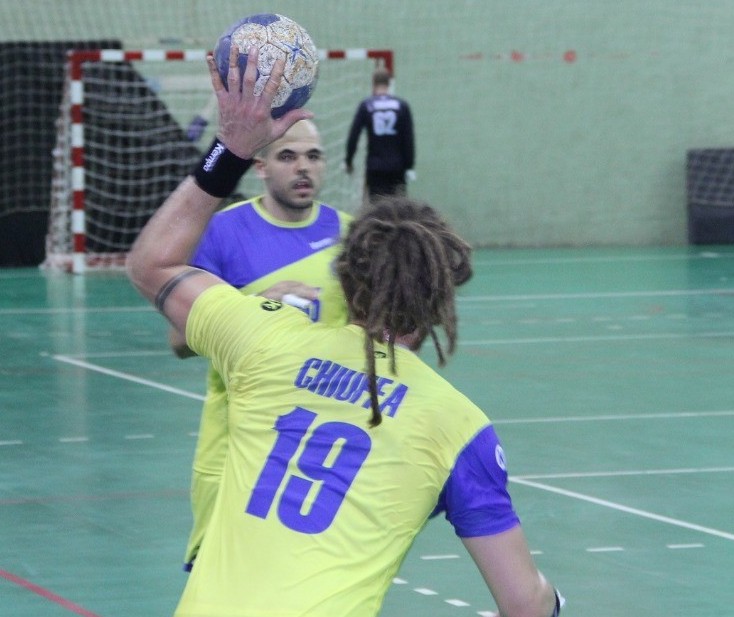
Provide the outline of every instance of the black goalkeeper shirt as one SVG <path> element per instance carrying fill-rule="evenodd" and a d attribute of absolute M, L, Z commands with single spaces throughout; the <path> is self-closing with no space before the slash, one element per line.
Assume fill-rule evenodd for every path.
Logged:
<path fill-rule="evenodd" d="M 400 98 L 387 94 L 370 96 L 361 102 L 354 116 L 347 141 L 346 164 L 351 165 L 362 130 L 366 129 L 368 138 L 367 147 L 366 167 L 367 171 L 392 172 L 403 172 L 414 167 L 415 151 L 412 115 L 408 103 Z"/>

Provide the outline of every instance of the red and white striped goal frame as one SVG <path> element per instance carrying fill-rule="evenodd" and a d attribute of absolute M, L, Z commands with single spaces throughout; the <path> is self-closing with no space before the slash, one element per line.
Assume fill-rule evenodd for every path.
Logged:
<path fill-rule="evenodd" d="M 71 129 L 72 199 L 71 232 L 73 237 L 71 267 L 72 273 L 84 273 L 86 264 L 84 138 L 83 119 L 84 95 L 83 64 L 89 62 L 180 61 L 204 61 L 209 52 L 205 50 L 161 50 L 157 49 L 143 50 L 98 49 L 94 50 L 72 50 L 67 53 L 67 68 L 70 80 Z M 392 50 L 355 48 L 338 50 L 318 50 L 319 60 L 363 60 L 370 59 L 380 64 L 394 76 L 394 60 Z"/>

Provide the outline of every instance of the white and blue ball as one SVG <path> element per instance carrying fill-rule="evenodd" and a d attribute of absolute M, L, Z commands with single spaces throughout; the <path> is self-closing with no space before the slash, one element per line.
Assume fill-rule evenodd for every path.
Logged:
<path fill-rule="evenodd" d="M 272 116 L 277 119 L 292 109 L 303 107 L 310 98 L 316 85 L 318 74 L 318 52 L 311 38 L 305 29 L 293 20 L 280 14 L 264 13 L 249 16 L 232 25 L 219 39 L 215 48 L 214 55 L 218 71 L 226 88 L 229 65 L 230 46 L 235 45 L 239 51 L 238 63 L 241 77 L 244 73 L 249 49 L 253 46 L 259 47 L 258 72 L 255 90 L 256 96 L 261 93 L 276 61 L 281 58 L 285 60 L 285 68 L 283 78 L 272 104 Z"/>

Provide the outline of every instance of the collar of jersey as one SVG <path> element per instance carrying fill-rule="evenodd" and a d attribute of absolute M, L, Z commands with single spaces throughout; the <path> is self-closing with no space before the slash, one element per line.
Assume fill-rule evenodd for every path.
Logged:
<path fill-rule="evenodd" d="M 365 331 L 364 327 L 354 323 L 350 322 L 345 327 L 349 330 L 363 337 L 365 335 Z M 386 342 L 379 342 L 375 341 L 375 349 L 381 351 L 387 351 L 388 346 Z M 396 343 L 395 348 L 398 349 L 402 349 L 414 355 L 415 355 L 415 351 L 414 351 L 404 344 Z"/>
<path fill-rule="evenodd" d="M 286 221 L 276 218 L 265 209 L 262 203 L 263 196 L 261 195 L 251 200 L 254 210 L 264 219 L 273 225 L 285 228 L 300 228 L 309 226 L 318 218 L 320 207 L 320 203 L 316 201 L 312 201 L 312 208 L 309 217 L 302 221 Z"/>

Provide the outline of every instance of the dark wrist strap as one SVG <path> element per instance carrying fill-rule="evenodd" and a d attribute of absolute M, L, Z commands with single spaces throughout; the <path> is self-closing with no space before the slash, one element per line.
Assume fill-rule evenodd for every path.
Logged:
<path fill-rule="evenodd" d="M 561 595 L 557 589 L 554 589 L 555 599 L 555 607 L 551 617 L 559 617 L 561 610 L 565 603 L 565 599 Z"/>
<path fill-rule="evenodd" d="M 233 193 L 241 178 L 253 163 L 253 159 L 243 159 L 230 152 L 219 139 L 215 137 L 210 148 L 195 167 L 192 173 L 198 186 L 207 193 L 215 197 L 224 198 Z"/>

